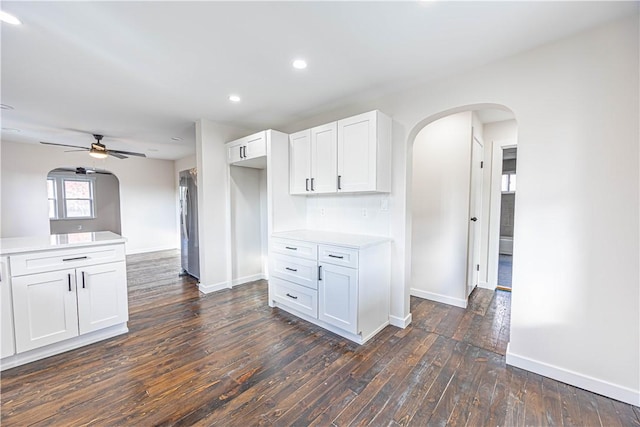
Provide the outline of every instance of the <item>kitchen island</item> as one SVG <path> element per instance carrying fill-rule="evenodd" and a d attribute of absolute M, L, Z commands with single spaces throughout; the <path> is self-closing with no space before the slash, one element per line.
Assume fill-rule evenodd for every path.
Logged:
<path fill-rule="evenodd" d="M 0 291 L 1 318 L 0 369 L 6 369 L 24 364 L 128 332 L 128 310 L 125 247 L 126 239 L 112 232 L 96 232 L 61 234 L 46 236 L 7 238 L 0 239 Z"/>

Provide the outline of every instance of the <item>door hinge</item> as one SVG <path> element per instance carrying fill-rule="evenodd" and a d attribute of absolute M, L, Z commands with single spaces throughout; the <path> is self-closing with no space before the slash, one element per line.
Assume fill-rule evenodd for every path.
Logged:
<path fill-rule="evenodd" d="M 480 163 L 480 167 L 483 168 L 483 166 L 484 162 L 482 160 Z"/>
<path fill-rule="evenodd" d="M 478 271 L 480 271 L 480 266 L 478 263 L 476 269 Z"/>

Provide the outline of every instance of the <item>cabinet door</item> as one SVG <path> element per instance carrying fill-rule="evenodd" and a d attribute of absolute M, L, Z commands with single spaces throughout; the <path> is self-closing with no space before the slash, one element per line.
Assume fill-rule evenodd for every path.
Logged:
<path fill-rule="evenodd" d="M 15 277 L 12 278 L 12 286 L 16 348 L 17 352 L 23 352 L 74 337 L 78 335 L 78 323 L 76 293 L 76 277 L 74 269 L 66 270 Z"/>
<path fill-rule="evenodd" d="M 85 267 L 76 271 L 78 302 L 78 321 L 80 334 L 86 333 L 128 321 L 128 307 L 125 262 L 120 262 Z"/>
<path fill-rule="evenodd" d="M 231 164 L 239 161 L 242 159 L 241 155 L 243 148 L 242 144 L 236 143 L 238 144 L 229 144 L 227 147 L 227 163 Z"/>
<path fill-rule="evenodd" d="M 337 188 L 337 122 L 328 124 L 311 129 L 311 176 L 313 180 L 311 187 L 312 193 L 335 193 Z"/>
<path fill-rule="evenodd" d="M 309 182 L 311 175 L 311 133 L 309 129 L 290 135 L 289 145 L 290 151 L 290 194 L 306 194 L 310 191 Z"/>
<path fill-rule="evenodd" d="M 354 334 L 358 334 L 357 325 L 357 319 L 358 303 L 357 299 L 358 293 L 357 270 L 352 268 L 343 267 L 330 264 L 322 263 L 321 266 L 318 284 L 319 296 L 319 319 L 325 322 L 340 328 Z"/>
<path fill-rule="evenodd" d="M 0 316 L 1 328 L 0 357 L 3 358 L 15 354 L 15 348 L 12 305 L 11 290 L 11 283 L 8 270 L 8 261 L 6 257 L 2 257 L 0 260 Z"/>
<path fill-rule="evenodd" d="M 249 159 L 264 156 L 267 154 L 266 149 L 266 141 L 265 132 L 260 132 L 256 134 L 249 137 L 244 138 L 244 150 L 243 154 L 245 159 Z"/>
<path fill-rule="evenodd" d="M 376 191 L 376 164 L 377 157 L 376 110 L 346 119 L 338 121 L 338 169 L 337 174 L 340 178 L 338 191 L 350 192 L 363 191 Z"/>

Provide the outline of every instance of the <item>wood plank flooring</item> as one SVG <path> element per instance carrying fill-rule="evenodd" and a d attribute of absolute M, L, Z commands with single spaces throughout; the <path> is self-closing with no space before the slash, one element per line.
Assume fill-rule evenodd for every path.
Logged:
<path fill-rule="evenodd" d="M 404 330 L 389 326 L 363 347 L 267 305 L 266 281 L 259 281 L 209 295 L 200 295 L 192 279 L 178 277 L 179 257 L 175 250 L 128 257 L 130 318 L 128 334 L 1 373 L 1 422 L 3 426 L 51 425 L 58 426 L 102 425 L 111 426 L 149 426 L 153 425 L 210 426 L 292 425 L 299 426 L 444 426 L 640 426 L 640 409 L 519 369 L 505 366 L 504 355 L 509 335 L 510 293 L 475 290 L 469 308 L 465 310 L 411 297 L 412 325 Z"/>

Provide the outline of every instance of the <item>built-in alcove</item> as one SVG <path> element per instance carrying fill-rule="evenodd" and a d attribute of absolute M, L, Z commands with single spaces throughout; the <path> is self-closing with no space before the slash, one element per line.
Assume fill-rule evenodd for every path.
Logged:
<path fill-rule="evenodd" d="M 120 192 L 118 178 L 109 171 L 82 167 L 69 168 L 62 167 L 51 170 L 48 174 L 46 182 L 49 208 L 50 230 L 51 234 L 57 234 L 83 232 L 108 231 L 121 234 Z"/>

